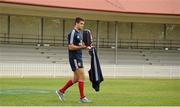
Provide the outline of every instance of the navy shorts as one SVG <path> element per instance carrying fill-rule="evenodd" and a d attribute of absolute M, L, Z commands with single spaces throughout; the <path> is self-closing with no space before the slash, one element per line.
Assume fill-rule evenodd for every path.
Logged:
<path fill-rule="evenodd" d="M 83 68 L 83 63 L 82 58 L 69 58 L 69 60 L 72 71 L 75 71 L 80 68 Z"/>

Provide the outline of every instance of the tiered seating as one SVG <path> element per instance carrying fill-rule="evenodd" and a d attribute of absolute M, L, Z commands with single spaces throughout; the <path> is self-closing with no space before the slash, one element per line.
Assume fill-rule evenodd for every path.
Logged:
<path fill-rule="evenodd" d="M 180 64 L 180 51 L 176 50 L 152 50 L 132 49 L 118 49 L 116 53 L 114 49 L 101 48 L 98 50 L 99 54 L 99 58 L 101 63 L 103 64 L 107 64 L 112 65 L 116 63 L 116 64 L 121 65 L 169 65 L 176 65 Z M 62 64 L 68 63 L 68 54 L 67 47 L 44 47 L 15 45 L 0 45 L 0 62 L 3 63 L 52 63 L 60 63 L 58 64 L 64 63 Z M 90 61 L 90 57 L 88 53 L 88 50 L 84 50 L 83 53 L 84 63 L 89 63 Z M 117 53 L 117 57 L 115 56 Z"/>

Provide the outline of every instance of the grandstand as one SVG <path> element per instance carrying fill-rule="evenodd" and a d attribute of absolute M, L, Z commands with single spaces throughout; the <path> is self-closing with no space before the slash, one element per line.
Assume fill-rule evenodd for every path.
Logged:
<path fill-rule="evenodd" d="M 123 76 L 138 76 L 142 77 L 146 76 L 159 76 L 171 78 L 174 77 L 178 77 L 179 75 L 178 70 L 179 72 L 180 56 L 180 50 L 157 50 L 153 49 L 149 50 L 145 49 L 118 49 L 117 53 L 117 64 L 114 63 L 115 59 L 113 55 L 114 53 L 114 49 L 102 48 L 99 53 L 100 60 L 104 73 L 104 75 L 109 76 L 116 76 L 114 77 Z M 67 76 L 71 72 L 70 68 L 68 64 L 67 47 L 60 47 L 48 46 L 50 47 L 42 46 L 17 45 L 4 45 L 4 44 L 0 46 L 1 54 L 0 58 L 1 62 L 1 76 L 5 75 L 6 76 L 13 74 L 17 76 L 30 76 L 35 75 L 39 76 L 43 74 L 47 76 Z M 90 64 L 90 58 L 88 54 L 88 50 L 85 50 L 83 55 L 86 71 L 88 71 Z M 153 74 L 152 75 L 148 75 L 148 72 Z M 146 74 L 142 74 L 145 72 L 146 70 Z"/>
<path fill-rule="evenodd" d="M 76 7 L 67 6 L 65 2 L 56 4 L 52 1 L 51 5 L 45 3 L 40 3 L 32 0 L 30 4 L 25 1 L 17 0 L 4 0 L 0 2 L 0 69 L 0 76 L 9 76 L 11 77 L 16 76 L 20 77 L 31 76 L 51 76 L 49 77 L 67 76 L 71 76 L 71 70 L 68 63 L 67 48 L 67 34 L 71 31 L 73 24 L 73 18 L 78 15 L 84 17 L 86 20 L 86 26 L 84 26 L 92 31 L 94 40 L 93 42 L 97 49 L 101 64 L 103 73 L 105 76 L 116 77 L 155 77 L 176 78 L 180 78 L 180 20 L 178 11 L 171 11 L 171 8 L 165 8 L 166 11 L 161 10 L 157 11 L 160 6 L 165 2 L 155 5 L 155 10 L 151 9 L 148 4 L 145 10 L 139 6 L 137 12 L 134 12 L 134 7 L 128 7 L 129 11 L 124 11 L 123 9 L 113 5 L 105 0 L 99 1 L 104 3 L 105 7 L 100 7 L 97 2 L 97 7 L 88 8 L 82 6 Z M 90 58 L 86 49 L 83 54 L 84 60 L 85 70 L 88 71 L 90 64 Z M 128 6 L 121 1 L 125 8 Z M 146 5 L 146 2 L 142 2 L 142 5 Z M 89 5 L 94 4 L 90 1 Z M 61 8 L 63 7 L 69 7 L 67 8 Z"/>

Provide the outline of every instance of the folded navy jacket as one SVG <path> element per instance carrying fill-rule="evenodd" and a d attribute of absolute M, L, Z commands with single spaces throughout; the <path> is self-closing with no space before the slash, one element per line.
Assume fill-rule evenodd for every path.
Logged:
<path fill-rule="evenodd" d="M 94 91 L 99 91 L 100 89 L 100 83 L 105 79 L 103 77 L 101 68 L 99 60 L 97 54 L 96 50 L 94 47 L 90 49 L 89 52 L 89 53 L 91 57 L 91 67 L 89 71 L 88 70 L 89 76 L 89 78 L 92 83 L 92 87 L 96 90 Z"/>

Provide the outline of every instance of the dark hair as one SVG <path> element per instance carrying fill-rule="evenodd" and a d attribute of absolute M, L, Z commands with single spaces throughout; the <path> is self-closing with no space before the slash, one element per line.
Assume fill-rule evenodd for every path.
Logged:
<path fill-rule="evenodd" d="M 81 21 L 86 21 L 84 19 L 80 17 L 76 17 L 75 22 L 75 24 L 80 22 Z"/>

